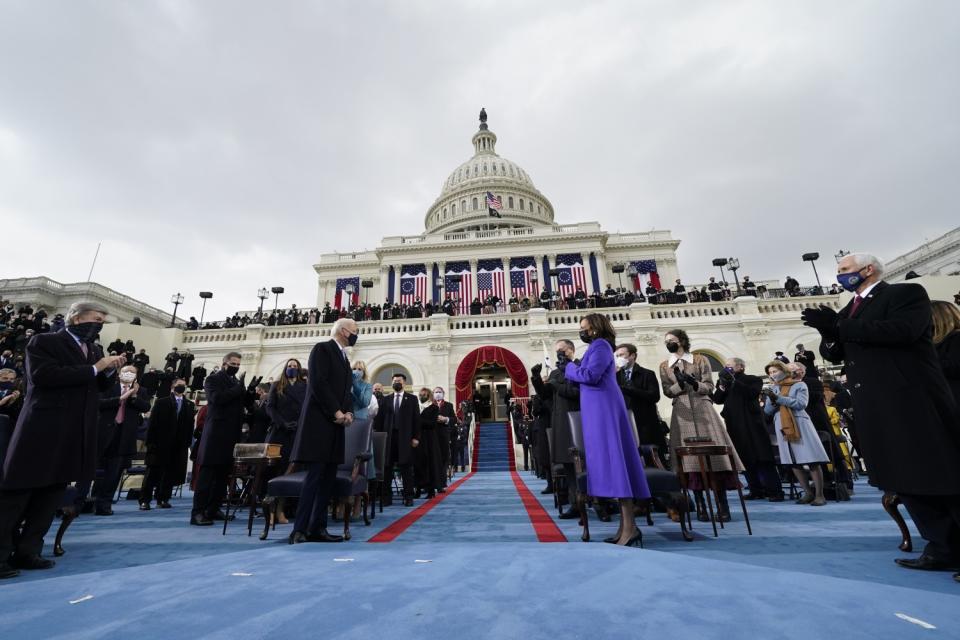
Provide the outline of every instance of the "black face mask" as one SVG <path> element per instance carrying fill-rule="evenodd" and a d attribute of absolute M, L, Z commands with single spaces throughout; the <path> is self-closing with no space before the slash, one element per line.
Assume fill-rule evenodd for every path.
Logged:
<path fill-rule="evenodd" d="M 403 389 L 403 384 L 399 382 L 395 382 L 394 384 L 393 382 L 392 388 L 397 392 L 401 392 Z"/>
<path fill-rule="evenodd" d="M 579 335 L 581 341 L 588 344 L 592 342 L 594 338 L 590 334 L 589 330 L 580 330 Z"/>
<path fill-rule="evenodd" d="M 87 343 L 93 343 L 98 337 L 103 325 L 101 322 L 84 322 L 68 326 L 68 331 L 81 341 Z"/>
<path fill-rule="evenodd" d="M 224 366 L 223 370 L 230 376 L 235 376 L 239 370 L 239 366 L 233 365 Z"/>
<path fill-rule="evenodd" d="M 667 350 L 671 353 L 676 353 L 679 349 L 679 344 L 675 342 L 667 342 L 666 345 Z"/>
<path fill-rule="evenodd" d="M 558 364 L 562 364 L 568 361 L 568 359 L 565 351 L 557 351 L 556 354 Z"/>
<path fill-rule="evenodd" d="M 358 338 L 358 334 L 350 334 L 348 337 L 348 345 L 352 347 L 353 346 L 357 343 Z"/>
<path fill-rule="evenodd" d="M 186 386 L 181 384 L 182 385 L 175 385 L 173 388 L 174 392 L 178 394 L 182 394 L 186 391 Z"/>

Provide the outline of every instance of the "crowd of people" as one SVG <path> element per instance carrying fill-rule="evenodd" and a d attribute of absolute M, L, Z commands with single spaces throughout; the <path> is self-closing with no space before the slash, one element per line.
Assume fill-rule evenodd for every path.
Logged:
<path fill-rule="evenodd" d="M 931 301 L 920 285 L 883 283 L 883 265 L 871 255 L 846 255 L 838 265 L 838 284 L 856 295 L 840 312 L 826 305 L 804 310 L 802 320 L 821 335 L 820 356 L 842 369 L 834 378 L 818 369 L 816 355 L 799 343 L 792 358 L 778 351 L 768 363 L 753 363 L 731 356 L 716 375 L 706 357 L 693 351 L 692 338 L 681 328 L 664 333 L 664 359 L 653 368 L 641 365 L 635 345 L 619 341 L 607 315 L 587 312 L 580 322 L 579 340 L 588 346 L 578 360 L 573 340 L 557 340 L 554 367 L 533 366 L 528 431 L 534 465 L 558 500 L 570 506 L 561 517 L 577 519 L 588 503 L 606 520 L 618 508 L 621 524 L 609 543 L 638 547 L 643 539 L 635 522 L 638 503 L 651 497 L 642 459 L 649 451 L 683 478 L 699 520 L 710 520 L 706 491 L 717 494 L 717 517 L 724 522 L 734 518 L 725 494 L 746 480 L 748 500 L 785 501 L 784 484 L 800 486 L 797 503 L 819 508 L 851 497 L 854 473 L 865 471 L 873 485 L 900 497 L 928 545 L 918 558 L 897 558 L 901 567 L 956 571 L 960 557 L 960 310 L 954 303 Z M 185 482 L 188 454 L 194 459 L 192 525 L 208 526 L 222 517 L 228 476 L 237 442 L 280 444 L 282 459 L 276 473 L 289 473 L 294 466 L 307 472 L 299 498 L 279 511 L 278 518 L 294 518 L 289 543 L 342 541 L 326 529 L 337 467 L 344 462 L 345 428 L 369 419 L 373 430 L 388 434 L 386 469 L 398 472 L 403 506 L 443 493 L 455 469 L 464 470 L 468 426 L 439 387 L 423 387 L 414 395 L 404 374 L 394 376 L 389 390 L 369 382 L 364 362 L 351 362 L 347 351 L 360 337 L 356 319 L 336 318 L 329 339 L 315 344 L 306 366 L 291 358 L 278 381 L 245 380 L 241 353 L 231 352 L 197 385 L 193 354 L 172 350 L 164 359 L 164 393 L 148 388 L 149 357 L 130 341 L 115 341 L 104 351 L 97 339 L 108 310 L 95 303 L 78 303 L 49 323 L 45 314 L 3 303 L 3 350 L 0 356 L 0 418 L 14 425 L 0 480 L 0 578 L 54 565 L 41 555 L 43 540 L 71 482 L 83 498 L 90 495 L 96 514 L 108 516 L 121 471 L 143 440 L 148 470 L 139 497 L 140 509 L 169 508 L 172 488 Z M 694 458 L 678 458 L 677 447 L 705 442 L 723 446 L 731 455 L 713 457 L 710 481 L 705 485 Z M 587 474 L 586 488 L 578 483 L 569 418 L 572 411 L 581 414 Z M 661 396 L 673 404 L 668 425 L 657 412 Z M 393 498 L 390 481 L 381 487 L 386 504 Z M 199 387 L 204 390 L 202 407 L 190 397 Z"/>

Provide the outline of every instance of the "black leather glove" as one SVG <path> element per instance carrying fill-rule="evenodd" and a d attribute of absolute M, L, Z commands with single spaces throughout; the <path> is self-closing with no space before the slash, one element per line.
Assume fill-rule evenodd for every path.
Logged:
<path fill-rule="evenodd" d="M 824 305 L 820 305 L 817 309 L 805 309 L 801 315 L 804 325 L 811 327 L 818 331 L 825 339 L 832 340 L 839 338 L 838 319 L 838 315 L 836 311 Z"/>
<path fill-rule="evenodd" d="M 255 393 L 258 386 L 262 380 L 262 376 L 257 377 L 253 377 L 251 381 L 247 387 L 247 393 Z"/>
<path fill-rule="evenodd" d="M 677 382 L 682 391 L 686 386 L 686 377 L 684 373 L 678 367 L 674 367 L 673 371 Z"/>
<path fill-rule="evenodd" d="M 542 364 L 538 363 L 531 368 L 531 373 L 535 376 L 540 377 L 542 373 Z"/>
<path fill-rule="evenodd" d="M 734 380 L 734 375 L 725 369 L 720 372 L 718 376 L 721 381 L 727 386 L 731 385 Z"/>

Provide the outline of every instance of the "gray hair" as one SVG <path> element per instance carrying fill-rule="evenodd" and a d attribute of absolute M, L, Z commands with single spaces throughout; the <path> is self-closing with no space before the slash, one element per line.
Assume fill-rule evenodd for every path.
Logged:
<path fill-rule="evenodd" d="M 66 324 L 75 324 L 76 318 L 86 313 L 91 312 L 101 313 L 105 315 L 109 314 L 109 310 L 104 306 L 96 302 L 82 301 L 72 303 L 65 316 L 65 320 Z"/>
<path fill-rule="evenodd" d="M 229 360 L 233 358 L 242 359 L 242 354 L 235 351 L 231 351 L 226 354 L 223 358 L 222 362 L 225 363 Z"/>
<path fill-rule="evenodd" d="M 728 360 L 732 361 L 735 365 L 744 367 L 746 366 L 746 362 L 742 359 L 738 357 L 732 357 L 728 359 Z"/>
<path fill-rule="evenodd" d="M 356 322 L 350 318 L 341 318 L 336 320 L 332 328 L 330 333 L 331 337 L 336 336 L 340 330 L 346 327 L 350 323 Z"/>
<path fill-rule="evenodd" d="M 871 254 L 863 253 L 848 254 L 855 264 L 860 270 L 868 266 L 873 266 L 878 275 L 882 275 L 884 271 L 884 265 L 877 257 Z"/>
<path fill-rule="evenodd" d="M 7 374 L 13 374 L 15 378 L 16 376 L 17 378 L 17 373 L 15 370 L 7 368 L 4 368 L 0 369 L 0 375 Z"/>

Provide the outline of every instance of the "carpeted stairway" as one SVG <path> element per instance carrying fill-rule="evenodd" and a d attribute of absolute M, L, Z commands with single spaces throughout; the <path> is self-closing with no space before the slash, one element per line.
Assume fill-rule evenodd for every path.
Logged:
<path fill-rule="evenodd" d="M 500 472 L 513 470 L 513 450 L 507 425 L 503 423 L 485 423 L 477 425 L 473 471 L 480 472 Z"/>

